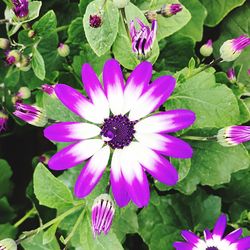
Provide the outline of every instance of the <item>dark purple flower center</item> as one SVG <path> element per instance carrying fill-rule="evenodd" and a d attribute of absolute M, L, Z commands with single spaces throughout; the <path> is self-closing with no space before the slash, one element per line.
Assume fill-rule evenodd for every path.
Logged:
<path fill-rule="evenodd" d="M 95 15 L 90 15 L 89 19 L 89 23 L 91 27 L 96 28 L 100 27 L 102 23 L 102 21 L 101 16 Z"/>
<path fill-rule="evenodd" d="M 102 129 L 101 134 L 107 144 L 114 149 L 117 148 L 122 148 L 129 145 L 132 140 L 133 140 L 133 136 L 135 132 L 134 127 L 136 121 L 130 121 L 126 115 L 122 116 L 123 115 L 116 115 L 118 116 L 113 116 L 109 118 L 104 120 L 104 124 L 102 125 Z"/>
<path fill-rule="evenodd" d="M 206 250 L 220 250 L 216 247 L 207 247 Z"/>

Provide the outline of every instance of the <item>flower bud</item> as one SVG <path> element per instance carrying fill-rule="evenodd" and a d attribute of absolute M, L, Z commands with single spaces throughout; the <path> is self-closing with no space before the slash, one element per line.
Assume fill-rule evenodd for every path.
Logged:
<path fill-rule="evenodd" d="M 39 161 L 40 162 L 47 165 L 49 161 L 50 157 L 46 154 L 41 154 L 43 155 L 40 155 L 38 159 Z"/>
<path fill-rule="evenodd" d="M 250 45 L 250 38 L 246 35 L 245 35 L 240 36 L 240 37 L 229 40 L 228 40 L 225 42 L 223 44 L 220 49 L 220 56 L 222 60 L 228 62 L 236 60 L 240 55 L 244 48 Z"/>
<path fill-rule="evenodd" d="M 109 232 L 109 231 L 111 227 L 113 219 L 115 212 L 115 208 L 114 203 L 110 195 L 106 194 L 102 194 L 95 199 L 92 208 L 92 228 L 94 236 L 95 238 L 97 234 L 100 235 L 102 231 L 105 235 Z"/>
<path fill-rule="evenodd" d="M 31 94 L 31 92 L 29 88 L 27 87 L 21 87 L 18 92 L 17 95 L 20 99 L 26 99 L 30 98 Z"/>
<path fill-rule="evenodd" d="M 227 72 L 227 76 L 228 80 L 232 83 L 236 83 L 236 79 L 235 70 L 232 68 L 230 68 Z"/>
<path fill-rule="evenodd" d="M 29 58 L 23 55 L 21 55 L 20 60 L 20 61 L 15 64 L 17 68 L 18 67 L 20 70 L 24 71 L 28 71 L 30 69 L 31 65 L 29 65 L 30 60 L 29 59 Z"/>
<path fill-rule="evenodd" d="M 2 38 L 0 38 L 0 48 L 6 50 L 4 49 L 8 49 L 9 48 L 9 44 L 10 44 L 8 39 Z"/>
<path fill-rule="evenodd" d="M 11 238 L 7 238 L 0 241 L 0 249 L 3 250 L 17 250 L 17 246 L 16 242 L 12 239 Z"/>
<path fill-rule="evenodd" d="M 66 44 L 60 43 L 58 49 L 57 48 L 58 54 L 62 57 L 67 57 L 70 53 L 70 49 L 68 45 Z"/>
<path fill-rule="evenodd" d="M 182 5 L 180 4 L 164 4 L 162 7 L 160 12 L 161 14 L 162 15 L 166 17 L 170 17 L 177 14 L 178 12 L 182 11 Z"/>
<path fill-rule="evenodd" d="M 46 93 L 52 97 L 56 97 L 57 98 L 56 94 L 54 89 L 56 85 L 43 84 L 41 87 L 43 92 Z"/>
<path fill-rule="evenodd" d="M 151 23 L 155 20 L 157 19 L 157 12 L 155 11 L 148 11 L 143 15 L 145 15 L 149 23 Z"/>
<path fill-rule="evenodd" d="M 205 57 L 209 57 L 213 52 L 212 41 L 210 38 L 200 49 L 200 54 Z"/>
<path fill-rule="evenodd" d="M 8 116 L 5 112 L 1 111 L 0 112 L 0 132 L 6 130 L 6 125 L 8 120 Z"/>
<path fill-rule="evenodd" d="M 15 14 L 17 18 L 22 19 L 26 18 L 28 16 L 29 12 L 29 7 L 28 9 L 29 2 L 26 0 L 12 0 L 13 5 L 14 5 L 13 9 L 12 9 Z"/>
<path fill-rule="evenodd" d="M 8 64 L 11 65 L 16 63 L 20 61 L 21 55 L 20 57 L 20 52 L 17 50 L 10 50 L 12 51 L 7 51 L 6 54 L 6 59 L 5 59 Z"/>
<path fill-rule="evenodd" d="M 89 25 L 93 28 L 97 28 L 101 27 L 102 23 L 102 17 L 100 15 L 96 14 L 92 15 L 90 15 L 89 20 Z"/>
<path fill-rule="evenodd" d="M 36 34 L 34 30 L 29 30 L 28 35 L 29 38 L 34 38 Z"/>
<path fill-rule="evenodd" d="M 250 76 L 250 69 L 247 70 L 248 76 Z"/>
<path fill-rule="evenodd" d="M 244 142 L 250 141 L 250 126 L 230 126 L 219 130 L 217 136 L 217 140 L 219 144 L 226 147 L 235 146 Z"/>
<path fill-rule="evenodd" d="M 114 5 L 118 8 L 125 8 L 127 6 L 130 1 L 131 0 L 113 0 Z"/>

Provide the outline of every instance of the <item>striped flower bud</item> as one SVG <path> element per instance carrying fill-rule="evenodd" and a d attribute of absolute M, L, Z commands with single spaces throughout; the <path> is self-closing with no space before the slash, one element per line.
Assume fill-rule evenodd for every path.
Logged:
<path fill-rule="evenodd" d="M 166 17 L 170 17 L 177 14 L 178 12 L 182 11 L 182 5 L 180 4 L 166 4 L 162 6 L 161 11 L 160 13 L 162 13 L 160 14 Z"/>
<path fill-rule="evenodd" d="M 63 57 L 67 57 L 70 53 L 70 49 L 68 45 L 66 44 L 60 43 L 57 49 L 59 56 Z"/>
<path fill-rule="evenodd" d="M 114 203 L 110 195 L 106 194 L 102 194 L 95 199 L 92 208 L 92 228 L 94 236 L 99 235 L 103 232 L 106 235 L 109 231 L 111 227 L 115 211 Z"/>
<path fill-rule="evenodd" d="M 16 242 L 12 239 L 11 238 L 7 238 L 0 241 L 0 250 L 17 250 L 17 246 Z"/>
<path fill-rule="evenodd" d="M 52 97 L 57 97 L 55 91 L 55 89 L 54 91 L 56 85 L 43 84 L 41 87 L 43 92 L 46 93 Z"/>
<path fill-rule="evenodd" d="M 245 48 L 250 45 L 250 37 L 249 37 L 246 35 L 241 35 L 243 36 L 229 40 L 228 40 L 225 42 L 223 44 L 220 49 L 220 56 L 224 62 L 225 61 L 228 62 L 236 60 L 240 55 Z"/>
<path fill-rule="evenodd" d="M 205 57 L 209 57 L 213 52 L 212 40 L 210 38 L 200 49 L 200 54 Z"/>
<path fill-rule="evenodd" d="M 232 68 L 230 68 L 227 72 L 227 76 L 228 80 L 232 83 L 236 83 L 236 77 L 235 70 Z"/>
<path fill-rule="evenodd" d="M 18 91 L 17 96 L 19 99 L 26 99 L 30 98 L 31 94 L 31 92 L 29 88 L 24 86 L 25 87 L 21 87 Z"/>
<path fill-rule="evenodd" d="M 8 49 L 10 44 L 8 39 L 4 38 L 0 38 L 0 48 L 5 50 Z"/>
<path fill-rule="evenodd" d="M 1 111 L 0 112 L 0 132 L 4 131 L 5 129 L 6 131 L 6 125 L 8 120 L 8 116 L 5 112 Z"/>
<path fill-rule="evenodd" d="M 5 54 L 6 56 L 5 61 L 8 62 L 6 63 L 10 65 L 15 64 L 19 62 L 21 58 L 20 52 L 17 50 L 10 50 L 12 51 L 7 51 Z"/>

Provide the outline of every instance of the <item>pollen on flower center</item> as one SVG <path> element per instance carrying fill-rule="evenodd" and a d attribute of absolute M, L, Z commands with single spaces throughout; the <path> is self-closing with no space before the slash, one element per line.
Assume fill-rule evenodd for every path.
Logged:
<path fill-rule="evenodd" d="M 207 247 L 206 250 L 220 250 L 216 247 Z"/>
<path fill-rule="evenodd" d="M 102 125 L 102 129 L 101 134 L 103 139 L 110 147 L 115 148 L 122 148 L 129 145 L 132 140 L 133 140 L 133 136 L 135 132 L 134 127 L 136 121 L 130 121 L 126 115 L 122 116 L 123 115 L 116 115 L 118 116 L 113 116 L 104 120 L 104 124 Z"/>

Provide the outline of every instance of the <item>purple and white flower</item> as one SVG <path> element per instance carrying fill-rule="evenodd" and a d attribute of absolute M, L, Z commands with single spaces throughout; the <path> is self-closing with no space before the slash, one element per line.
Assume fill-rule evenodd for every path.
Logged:
<path fill-rule="evenodd" d="M 4 131 L 5 129 L 6 131 L 6 125 L 8 120 L 8 116 L 5 112 L 1 111 L 0 112 L 0 132 Z"/>
<path fill-rule="evenodd" d="M 219 131 L 217 135 L 217 139 L 220 144 L 224 146 L 235 146 L 242 143 L 246 142 L 250 140 L 250 126 L 229 126 L 227 127 L 219 130 Z"/>
<path fill-rule="evenodd" d="M 149 26 L 144 24 L 140 19 L 136 18 L 136 20 L 140 26 L 140 28 L 137 32 L 134 23 L 133 19 L 130 24 L 130 35 L 132 42 L 132 51 L 137 54 L 137 57 L 141 59 L 142 58 L 147 58 L 149 55 L 153 47 L 154 42 L 156 38 L 157 26 L 157 20 L 153 20 L 151 30 Z"/>
<path fill-rule="evenodd" d="M 83 122 L 62 122 L 47 127 L 44 132 L 45 137 L 53 141 L 62 142 L 71 142 L 72 144 L 53 155 L 48 164 L 52 170 L 64 170 L 72 167 L 88 159 L 76 182 L 75 195 L 79 198 L 83 198 L 91 192 L 100 179 L 108 163 L 112 152 L 111 162 L 110 179 L 112 191 L 117 204 L 121 207 L 126 206 L 131 199 L 139 208 L 148 205 L 150 195 L 148 182 L 145 171 L 149 173 L 159 181 L 168 185 L 175 185 L 178 180 L 178 174 L 175 168 L 164 156 L 169 156 L 179 158 L 192 158 L 192 148 L 186 142 L 167 134 L 186 128 L 193 124 L 195 120 L 195 114 L 189 110 L 171 110 L 150 114 L 158 109 L 172 93 L 175 87 L 176 81 L 172 76 L 162 76 L 150 83 L 152 75 L 152 64 L 145 61 L 138 65 L 130 75 L 125 86 L 120 64 L 115 60 L 111 59 L 105 63 L 103 71 L 103 87 L 94 71 L 89 64 L 84 64 L 82 68 L 82 80 L 89 99 L 85 97 L 78 91 L 64 84 L 57 84 L 55 88 L 56 95 L 67 108 L 84 119 Z"/>
<path fill-rule="evenodd" d="M 237 229 L 224 237 L 225 229 L 226 229 L 227 221 L 226 215 L 221 215 L 218 219 L 214 227 L 213 232 L 211 232 L 207 229 L 205 229 L 204 234 L 204 240 L 195 235 L 193 232 L 186 230 L 182 231 L 181 235 L 187 242 L 175 242 L 173 246 L 177 250 L 248 250 L 250 247 L 250 237 L 240 238 L 242 234 L 242 229 Z"/>
<path fill-rule="evenodd" d="M 19 102 L 18 101 L 15 105 L 16 110 L 12 113 L 15 115 L 26 122 L 30 124 L 35 126 L 42 127 L 46 125 L 48 121 L 44 110 L 41 108 L 34 105 L 30 105 Z"/>
<path fill-rule="evenodd" d="M 92 208 L 92 228 L 94 236 L 99 235 L 103 232 L 106 235 L 109 231 L 111 227 L 113 219 L 115 212 L 115 206 L 113 201 L 109 194 L 102 194 L 95 199 Z"/>
<path fill-rule="evenodd" d="M 228 69 L 227 73 L 227 77 L 230 82 L 232 83 L 236 83 L 236 76 L 234 68 L 229 68 L 231 69 Z"/>
<path fill-rule="evenodd" d="M 29 12 L 29 5 L 27 0 L 12 0 L 13 5 L 14 5 L 13 9 L 12 9 L 16 16 L 16 17 L 20 18 L 24 18 L 28 16 Z"/>
<path fill-rule="evenodd" d="M 246 35 L 241 35 L 243 36 L 229 40 L 228 40 L 225 42 L 223 44 L 220 49 L 220 56 L 222 60 L 228 62 L 233 61 L 239 57 L 242 52 L 246 47 L 250 45 L 250 37 L 249 37 Z"/>

